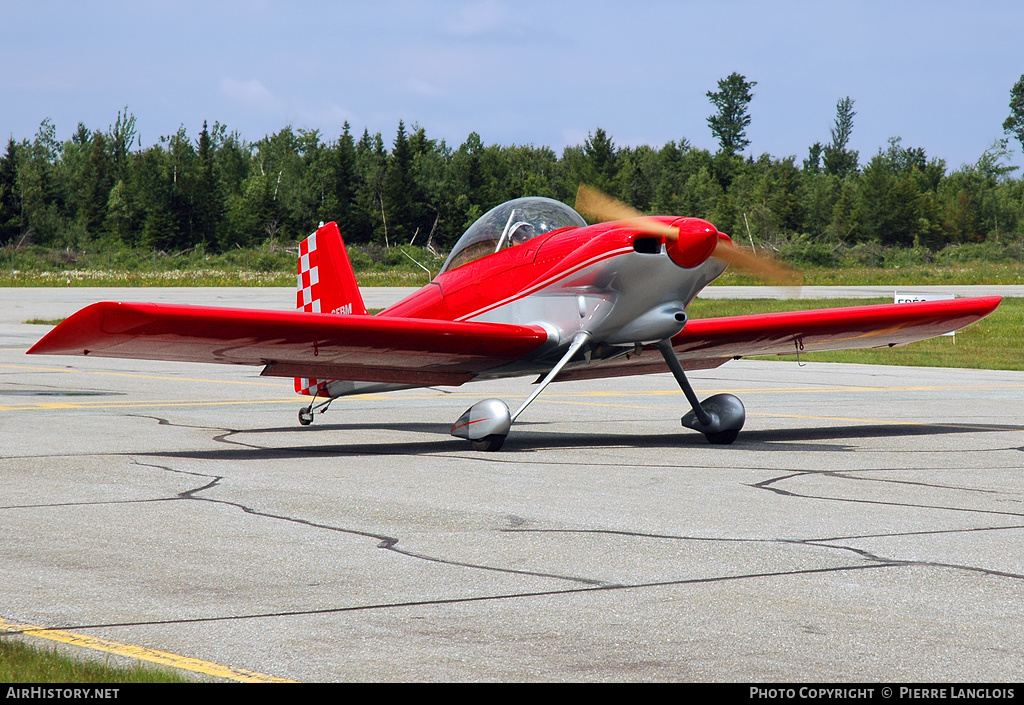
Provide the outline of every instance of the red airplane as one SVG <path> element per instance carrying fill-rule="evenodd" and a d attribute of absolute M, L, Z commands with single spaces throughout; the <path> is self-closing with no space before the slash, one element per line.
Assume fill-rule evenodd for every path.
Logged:
<path fill-rule="evenodd" d="M 953 331 L 985 317 L 999 305 L 1000 296 L 689 320 L 686 309 L 699 291 L 722 274 L 727 265 L 778 273 L 778 269 L 741 251 L 707 220 L 666 216 L 645 216 L 581 187 L 576 208 L 610 222 L 589 226 L 573 208 L 548 198 L 519 198 L 495 207 L 474 223 L 456 244 L 438 275 L 426 286 L 378 314 L 368 316 L 337 224 L 323 224 L 299 246 L 297 311 L 274 311 L 140 303 L 98 302 L 77 312 L 41 339 L 28 353 L 216 363 L 263 366 L 262 376 L 294 377 L 296 391 L 314 397 L 298 414 L 304 426 L 339 396 L 432 386 L 458 386 L 467 382 L 528 375 L 538 377 L 538 387 L 513 413 L 501 399 L 487 399 L 471 406 L 451 427 L 452 435 L 470 440 L 476 450 L 499 451 L 513 423 L 550 382 L 671 371 L 692 407 L 680 420 L 716 445 L 734 442 L 746 416 L 742 402 L 732 394 L 718 394 L 699 402 L 683 370 L 708 369 L 745 356 L 901 345 Z"/>

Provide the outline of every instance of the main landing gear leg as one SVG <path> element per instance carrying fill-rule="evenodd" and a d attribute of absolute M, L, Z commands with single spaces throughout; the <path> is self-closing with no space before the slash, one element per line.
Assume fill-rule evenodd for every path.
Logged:
<path fill-rule="evenodd" d="M 451 435 L 470 440 L 475 449 L 485 451 L 496 451 L 501 448 L 513 422 L 539 395 L 569 361 L 590 339 L 590 333 L 582 331 L 575 335 L 567 351 L 528 398 L 514 413 L 510 413 L 506 404 L 498 399 L 487 399 L 473 405 L 459 418 L 451 428 Z"/>
<path fill-rule="evenodd" d="M 658 343 L 658 347 L 678 383 L 691 406 L 692 410 L 683 416 L 681 420 L 682 425 L 703 433 L 711 444 L 730 444 L 735 440 L 745 421 L 745 410 L 740 399 L 732 394 L 720 394 L 712 396 L 702 402 L 699 401 L 688 380 L 669 339 L 665 339 Z"/>

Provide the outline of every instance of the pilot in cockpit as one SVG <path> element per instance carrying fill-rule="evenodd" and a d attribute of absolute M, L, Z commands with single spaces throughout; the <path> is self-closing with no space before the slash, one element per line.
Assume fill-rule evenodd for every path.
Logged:
<path fill-rule="evenodd" d="M 533 226 L 528 223 L 522 222 L 509 234 L 509 247 L 513 247 L 524 243 L 533 238 L 535 235 Z"/>

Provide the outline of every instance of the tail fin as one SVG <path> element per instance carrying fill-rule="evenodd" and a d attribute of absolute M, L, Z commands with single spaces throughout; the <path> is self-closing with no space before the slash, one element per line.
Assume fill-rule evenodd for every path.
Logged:
<path fill-rule="evenodd" d="M 301 242 L 299 250 L 296 303 L 297 309 L 310 312 L 363 315 L 367 313 L 339 228 L 334 221 L 325 225 L 321 224 L 317 231 Z M 295 392 L 308 395 L 327 395 L 326 387 L 330 380 L 295 378 Z"/>
<path fill-rule="evenodd" d="M 303 311 L 363 315 L 367 313 L 360 291 L 337 224 L 332 222 L 320 227 L 299 245 L 297 307 Z"/>

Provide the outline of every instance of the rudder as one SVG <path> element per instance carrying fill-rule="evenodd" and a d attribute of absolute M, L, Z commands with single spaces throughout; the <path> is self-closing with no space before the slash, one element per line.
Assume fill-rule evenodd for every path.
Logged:
<path fill-rule="evenodd" d="M 298 272 L 296 303 L 297 309 L 308 312 L 363 315 L 367 313 L 339 228 L 335 222 L 320 225 L 316 232 L 300 243 L 297 268 Z M 327 396 L 326 387 L 330 380 L 295 378 L 295 391 L 302 394 Z"/>

